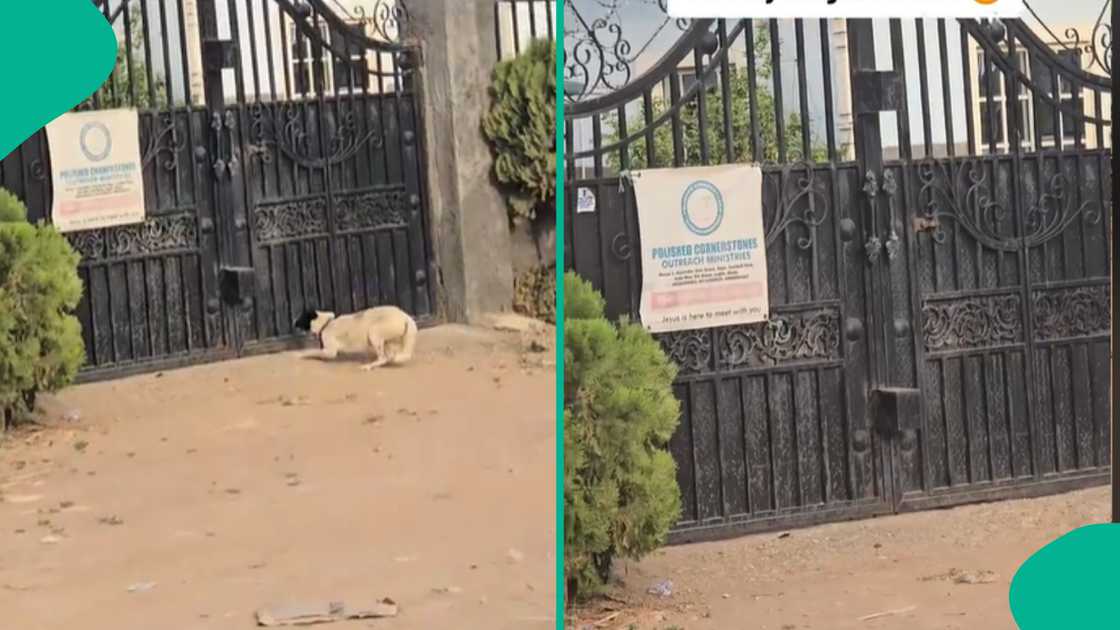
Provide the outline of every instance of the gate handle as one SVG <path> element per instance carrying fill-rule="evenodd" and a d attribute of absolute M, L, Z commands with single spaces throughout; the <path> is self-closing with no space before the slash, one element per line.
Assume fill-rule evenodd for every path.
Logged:
<path fill-rule="evenodd" d="M 895 230 L 892 225 L 891 233 L 885 244 L 887 255 L 889 261 L 893 261 L 898 254 L 901 244 L 901 239 Z"/>

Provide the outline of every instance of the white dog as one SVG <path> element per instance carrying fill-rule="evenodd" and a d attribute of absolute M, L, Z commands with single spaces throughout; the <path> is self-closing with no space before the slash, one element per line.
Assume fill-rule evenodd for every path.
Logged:
<path fill-rule="evenodd" d="M 305 354 L 305 358 L 332 360 L 341 355 L 372 355 L 373 362 L 363 365 L 362 369 L 367 371 L 387 365 L 402 365 L 411 360 L 418 332 L 414 319 L 402 310 L 392 306 L 383 306 L 368 309 L 354 314 L 339 316 L 332 312 L 309 310 L 293 323 L 296 328 L 318 336 L 322 349 Z"/>

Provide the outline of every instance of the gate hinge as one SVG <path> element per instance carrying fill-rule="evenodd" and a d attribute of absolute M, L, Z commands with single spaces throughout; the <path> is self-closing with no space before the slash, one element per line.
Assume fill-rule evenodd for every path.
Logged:
<path fill-rule="evenodd" d="M 415 70 L 423 67 L 424 63 L 424 56 L 422 48 L 419 44 L 414 43 L 407 49 L 399 53 L 398 62 L 402 70 L 409 71 Z"/>
<path fill-rule="evenodd" d="M 900 73 L 896 71 L 882 71 L 860 70 L 854 73 L 853 82 L 853 106 L 856 114 L 871 114 L 886 111 L 899 111 L 904 108 L 905 98 L 905 90 Z"/>
<path fill-rule="evenodd" d="M 921 395 L 919 389 L 899 388 L 880 388 L 872 390 L 869 403 L 869 411 L 875 427 L 878 433 L 886 437 L 899 436 L 903 431 L 920 429 L 921 420 Z"/>

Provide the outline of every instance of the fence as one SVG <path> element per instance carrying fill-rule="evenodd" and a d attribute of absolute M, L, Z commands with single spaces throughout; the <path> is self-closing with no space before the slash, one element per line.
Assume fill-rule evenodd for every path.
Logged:
<path fill-rule="evenodd" d="M 622 20 L 623 1 L 568 3 L 580 19 L 565 41 L 569 102 L 566 112 L 566 263 L 605 294 L 609 315 L 638 318 L 641 275 L 635 201 L 625 171 L 735 162 L 759 162 L 764 174 L 763 212 L 772 313 L 767 325 L 694 330 L 658 336 L 681 371 L 675 388 L 682 405 L 681 426 L 671 442 L 685 509 L 675 540 L 1059 490 L 1108 479 L 1109 240 L 1111 225 L 1111 85 L 1108 52 L 1071 33 L 1068 41 L 1046 42 L 1025 22 L 758 20 L 676 22 L 651 10 L 644 20 Z M 594 211 L 577 212 L 573 202 L 582 195 L 595 197 Z M 672 33 L 675 40 L 659 47 L 656 34 Z"/>
<path fill-rule="evenodd" d="M 496 0 L 494 5 L 497 51 L 499 60 L 505 60 L 516 56 L 525 50 L 530 42 L 536 39 L 544 39 L 555 40 L 555 27 L 554 18 L 556 7 L 556 0 Z"/>

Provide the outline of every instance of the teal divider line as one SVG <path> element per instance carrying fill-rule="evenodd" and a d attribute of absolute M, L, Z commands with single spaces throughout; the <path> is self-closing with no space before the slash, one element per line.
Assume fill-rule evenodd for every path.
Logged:
<path fill-rule="evenodd" d="M 563 284 L 565 231 L 563 210 L 565 206 L 564 193 L 565 170 L 564 149 L 564 37 L 564 0 L 557 0 L 554 32 L 557 50 L 556 60 L 556 150 L 557 158 L 556 179 L 556 307 L 556 506 L 556 594 L 556 630 L 564 630 L 565 612 L 564 536 L 565 529 L 564 502 L 564 377 L 565 370 L 564 333 L 564 289 Z"/>

